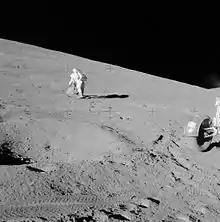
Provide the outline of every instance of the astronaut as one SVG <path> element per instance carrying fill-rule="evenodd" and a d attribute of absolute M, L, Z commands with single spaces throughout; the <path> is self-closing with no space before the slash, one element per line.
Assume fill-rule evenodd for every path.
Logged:
<path fill-rule="evenodd" d="M 85 81 L 87 81 L 87 79 L 88 79 L 86 74 L 80 70 L 75 68 L 74 69 L 73 67 L 72 72 L 70 75 L 69 87 L 73 87 L 73 88 L 76 92 L 76 93 L 78 96 L 78 98 L 83 98 L 84 96 Z"/>

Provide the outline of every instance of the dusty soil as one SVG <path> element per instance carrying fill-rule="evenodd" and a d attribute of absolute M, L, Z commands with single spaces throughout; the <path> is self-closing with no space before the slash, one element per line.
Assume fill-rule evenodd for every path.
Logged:
<path fill-rule="evenodd" d="M 176 222 L 180 221 L 205 222 L 220 221 L 220 154 L 217 142 L 209 152 L 202 153 L 192 149 L 183 136 L 183 128 L 190 116 L 196 113 L 204 113 L 211 116 L 215 115 L 215 98 L 218 94 L 218 89 L 209 91 L 204 89 L 160 78 L 114 66 L 110 70 L 108 65 L 81 58 L 27 45 L 0 39 L 0 221 L 135 221 L 151 221 Z M 73 67 L 79 68 L 86 72 L 89 78 L 86 84 L 86 99 L 80 99 L 66 95 L 67 86 L 70 72 Z"/>

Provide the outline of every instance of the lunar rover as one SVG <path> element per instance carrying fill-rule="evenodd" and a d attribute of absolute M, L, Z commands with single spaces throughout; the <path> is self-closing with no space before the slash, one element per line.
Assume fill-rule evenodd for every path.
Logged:
<path fill-rule="evenodd" d="M 190 119 L 190 120 L 184 128 L 184 136 L 187 140 L 188 143 L 192 149 L 196 149 L 201 152 L 204 152 L 209 150 L 211 146 L 212 143 L 216 142 L 216 138 L 220 133 L 220 97 L 217 97 L 216 100 L 215 106 L 217 107 L 216 116 L 212 118 L 210 116 L 206 115 L 201 115 L 197 114 Z"/>

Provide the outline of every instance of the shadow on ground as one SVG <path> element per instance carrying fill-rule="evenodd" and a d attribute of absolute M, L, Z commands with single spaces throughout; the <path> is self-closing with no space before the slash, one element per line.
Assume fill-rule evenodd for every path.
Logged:
<path fill-rule="evenodd" d="M 15 153 L 10 150 L 10 144 L 8 142 L 4 142 L 0 147 L 0 165 L 19 165 L 28 164 L 32 162 L 32 159 L 27 157 L 22 156 Z"/>
<path fill-rule="evenodd" d="M 215 142 L 211 143 L 207 150 L 203 151 L 206 152 L 207 152 L 213 149 L 214 148 L 215 148 L 219 149 L 220 147 L 220 142 Z"/>
<path fill-rule="evenodd" d="M 43 170 L 39 169 L 35 167 L 29 166 L 27 166 L 25 167 L 31 171 L 36 172 L 40 172 L 38 173 L 42 172 L 46 172 Z"/>
<path fill-rule="evenodd" d="M 18 165 L 31 164 L 32 162 L 33 161 L 29 158 L 18 158 L 20 157 L 7 156 L 3 155 L 2 157 L 1 155 L 0 161 L 0 165 L 11 165 L 9 166 Z"/>
<path fill-rule="evenodd" d="M 122 98 L 120 99 L 124 98 L 128 98 L 130 96 L 126 94 L 119 95 L 117 94 L 110 94 L 108 95 L 86 95 L 85 94 L 84 99 L 107 99 Z"/>

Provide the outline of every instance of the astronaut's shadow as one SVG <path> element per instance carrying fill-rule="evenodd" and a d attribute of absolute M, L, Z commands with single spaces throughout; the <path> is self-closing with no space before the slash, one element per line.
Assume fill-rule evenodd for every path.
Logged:
<path fill-rule="evenodd" d="M 119 99 L 127 98 L 130 96 L 126 94 L 120 94 L 122 95 L 116 94 L 110 94 L 108 95 L 84 95 L 84 97 L 82 98 L 87 99 L 108 99 L 121 98 Z"/>

